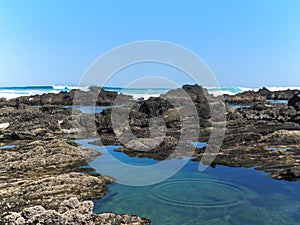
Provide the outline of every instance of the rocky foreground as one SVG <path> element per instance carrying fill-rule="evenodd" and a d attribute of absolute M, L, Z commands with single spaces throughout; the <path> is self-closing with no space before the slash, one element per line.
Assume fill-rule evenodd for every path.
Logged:
<path fill-rule="evenodd" d="M 279 92 L 271 92 L 265 88 L 255 92 L 245 92 L 237 95 L 216 97 L 208 94 L 206 89 L 196 85 L 186 85 L 179 89 L 172 90 L 158 98 L 151 98 L 145 101 L 133 102 L 130 96 L 120 95 L 114 92 L 106 92 L 99 88 L 93 86 L 89 92 L 77 91 L 81 97 L 77 99 L 76 105 L 83 105 L 96 96 L 95 104 L 99 106 L 112 106 L 117 96 L 121 99 L 122 107 L 117 107 L 118 126 L 114 128 L 111 120 L 112 108 L 107 108 L 102 113 L 88 114 L 64 106 L 71 106 L 74 100 L 75 91 L 16 98 L 11 100 L 0 99 L 0 224 L 148 224 L 150 220 L 134 216 L 109 213 L 96 215 L 92 213 L 93 205 L 89 200 L 104 197 L 108 184 L 113 182 L 113 178 L 94 174 L 88 169 L 79 169 L 101 155 L 97 151 L 79 146 L 71 140 L 78 136 L 100 136 L 102 141 L 95 143 L 101 145 L 120 144 L 120 137 L 125 138 L 129 129 L 137 139 L 131 139 L 119 150 L 131 156 L 148 157 L 160 160 L 172 157 L 186 156 L 188 149 L 191 149 L 191 136 L 196 136 L 197 141 L 208 142 L 213 129 L 227 129 L 219 152 L 215 153 L 206 150 L 214 148 L 213 143 L 205 148 L 193 150 L 194 161 L 202 161 L 204 153 L 215 159 L 211 166 L 222 165 L 240 167 L 252 167 L 267 172 L 272 178 L 294 181 L 300 180 L 300 97 L 298 89 Z M 280 104 L 271 104 L 267 100 L 289 100 L 288 105 Z M 246 108 L 231 108 L 232 104 L 247 105 Z M 183 140 L 179 139 L 183 133 L 188 134 Z M 191 101 L 195 111 L 189 109 Z"/>
<path fill-rule="evenodd" d="M 5 100 L 0 110 L 0 224 L 148 224 L 150 220 L 130 215 L 119 215 L 111 213 L 99 214 L 93 214 L 93 203 L 87 200 L 97 199 L 103 197 L 108 189 L 107 185 L 113 182 L 113 178 L 96 174 L 90 169 L 80 169 L 101 154 L 93 149 L 83 148 L 71 140 L 73 136 L 71 131 L 74 116 L 76 117 L 76 112 L 72 113 L 72 109 L 50 104 L 34 106 L 21 101 L 22 97 L 9 102 Z M 86 120 L 78 120 L 76 125 L 84 128 Z M 54 98 L 62 97 L 66 93 L 60 93 Z M 40 98 L 51 98 L 46 95 Z M 105 104 L 111 100 L 108 99 Z M 19 104 L 10 104 L 15 102 Z M 78 111 L 78 115 L 82 114 Z"/>
<path fill-rule="evenodd" d="M 36 206 L 23 209 L 20 213 L 13 212 L 7 213 L 3 215 L 3 223 L 6 223 L 14 225 L 23 225 L 46 224 L 64 225 L 91 224 L 107 225 L 114 224 L 144 224 L 150 222 L 149 220 L 145 219 L 141 219 L 140 217 L 127 215 L 118 215 L 111 213 L 93 214 L 93 201 L 85 201 L 81 202 L 75 197 L 64 201 L 59 205 L 58 210 L 47 210 L 41 206 Z"/>

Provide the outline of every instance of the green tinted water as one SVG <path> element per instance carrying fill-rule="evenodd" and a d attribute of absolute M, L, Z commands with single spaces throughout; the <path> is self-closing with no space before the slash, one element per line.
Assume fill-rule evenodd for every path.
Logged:
<path fill-rule="evenodd" d="M 152 219 L 152 224 L 166 225 L 199 224 L 209 225 L 214 224 L 222 225 L 225 224 L 274 224 L 283 225 L 300 224 L 300 182 L 296 182 L 278 181 L 270 178 L 263 172 L 252 169 L 238 168 L 219 166 L 215 168 L 209 168 L 203 172 L 198 172 L 199 163 L 191 161 L 187 163 L 185 167 L 172 177 L 158 184 L 138 187 L 127 186 L 116 183 L 110 185 L 109 190 L 106 196 L 99 200 L 94 200 L 96 213 L 109 212 L 134 214 Z M 113 152 L 114 146 L 108 147 L 110 153 L 120 160 L 127 163 L 137 165 L 148 165 L 156 162 L 150 159 L 131 158 L 124 154 Z M 88 145 L 86 140 L 80 141 L 84 146 L 93 147 L 99 151 L 103 151 L 103 147 Z M 98 162 L 96 159 L 91 165 Z"/>

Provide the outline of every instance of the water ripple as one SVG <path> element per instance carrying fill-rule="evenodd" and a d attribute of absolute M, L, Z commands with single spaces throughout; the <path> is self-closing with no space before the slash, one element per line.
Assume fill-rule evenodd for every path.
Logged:
<path fill-rule="evenodd" d="M 170 204 L 180 206 L 198 207 L 205 208 L 211 208 L 224 207 L 235 206 L 244 203 L 249 199 L 254 197 L 256 195 L 247 189 L 241 186 L 234 184 L 217 180 L 195 179 L 181 179 L 177 180 L 170 180 L 155 186 L 152 190 L 152 194 L 153 198 L 161 202 L 166 204 Z"/>

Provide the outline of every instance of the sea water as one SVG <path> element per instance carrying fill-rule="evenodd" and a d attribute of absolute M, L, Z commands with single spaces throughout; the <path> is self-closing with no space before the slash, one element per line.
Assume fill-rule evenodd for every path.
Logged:
<path fill-rule="evenodd" d="M 94 200 L 95 207 L 94 209 L 95 213 L 111 212 L 123 214 L 132 214 L 150 218 L 153 225 L 183 225 L 198 224 L 205 225 L 242 224 L 258 224 L 267 225 L 271 224 L 286 225 L 299 224 L 300 218 L 300 182 L 294 182 L 280 181 L 269 178 L 265 172 L 256 170 L 252 168 L 235 168 L 223 166 L 210 167 L 202 172 L 198 172 L 199 162 L 189 161 L 182 169 L 173 176 L 159 183 L 145 186 L 128 186 L 116 183 L 109 185 L 109 189 L 105 197 L 98 200 Z M 157 163 L 157 161 L 147 158 L 130 157 L 123 153 L 113 151 L 121 146 L 107 146 L 108 152 L 104 151 L 104 147 L 88 144 L 89 140 L 81 140 L 77 142 L 84 146 L 93 148 L 100 152 L 112 154 L 116 159 L 128 164 L 142 166 Z M 97 159 L 89 165 L 97 167 L 98 160 Z M 198 144 L 203 147 L 203 142 Z"/>

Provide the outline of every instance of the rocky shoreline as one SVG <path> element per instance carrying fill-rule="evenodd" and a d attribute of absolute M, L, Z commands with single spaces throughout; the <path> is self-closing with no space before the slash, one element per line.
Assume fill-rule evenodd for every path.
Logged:
<path fill-rule="evenodd" d="M 246 92 L 232 96 L 224 95 L 225 103 L 221 102 L 220 97 L 214 97 L 208 94 L 206 89 L 196 85 L 183 86 L 183 90 L 187 92 L 195 104 L 199 118 L 199 122 L 201 127 L 198 141 L 204 142 L 208 142 L 213 123 L 216 129 L 226 123 L 226 131 L 223 143 L 218 153 L 206 153 L 209 158 L 215 157 L 212 166 L 221 165 L 240 167 L 253 167 L 266 172 L 273 178 L 294 181 L 300 180 L 300 158 L 299 154 L 300 146 L 300 122 L 299 91 L 295 90 L 292 93 L 295 94 L 289 101 L 288 105 L 267 103 L 267 97 L 259 94 L 266 89 L 262 89 L 257 92 Z M 176 110 L 182 110 L 179 108 L 175 109 L 167 103 L 163 96 L 156 98 L 152 98 L 134 106 L 130 115 L 130 126 L 133 133 L 142 139 L 129 142 L 126 147 L 116 150 L 124 152 L 130 156 L 147 157 L 159 160 L 164 160 L 169 156 L 177 145 L 181 131 L 181 122 Z M 149 136 L 150 132 L 148 128 L 150 119 L 158 116 L 162 117 L 165 120 L 167 137 L 154 149 L 147 151 L 136 149 L 143 149 L 146 143 L 156 139 Z M 113 131 L 110 119 L 111 109 L 106 109 L 96 117 L 98 132 L 106 144 L 119 144 L 118 139 Z M 226 121 L 210 116 L 210 104 L 217 105 L 226 104 Z M 197 149 L 193 155 L 196 161 L 201 161 L 204 152 L 206 148 L 201 149 Z M 273 97 L 282 99 L 291 95 L 291 90 L 284 92 L 275 92 Z M 248 107 L 232 108 L 227 104 L 241 104 L 241 105 L 252 104 Z M 187 156 L 185 148 L 181 147 L 182 151 L 174 157 Z M 172 90 L 165 95 L 175 95 L 176 90 Z M 215 109 L 220 116 L 223 113 L 220 106 L 220 112 L 216 106 Z M 117 133 L 123 133 L 119 129 Z M 194 129 L 191 124 L 190 129 Z M 164 129 L 159 127 L 156 129 Z"/>
<path fill-rule="evenodd" d="M 192 135 L 197 134 L 197 141 L 208 142 L 213 127 L 217 129 L 226 126 L 226 133 L 220 151 L 216 153 L 205 152 L 215 158 L 211 166 L 223 165 L 238 167 L 254 167 L 267 173 L 273 178 L 294 181 L 300 180 L 300 98 L 298 89 L 278 92 L 272 92 L 264 88 L 256 92 L 246 92 L 232 96 L 225 95 L 220 97 L 209 95 L 206 89 L 196 85 L 185 85 L 181 89 L 173 90 L 159 97 L 132 103 L 131 97 L 93 87 L 87 92 L 80 91 L 62 92 L 58 94 L 46 94 L 38 96 L 21 97 L 9 100 L 0 99 L 0 183 L 0 224 L 145 224 L 149 224 L 150 220 L 136 216 L 108 213 L 96 215 L 92 213 L 93 205 L 89 200 L 104 197 L 108 183 L 113 182 L 113 178 L 94 174 L 82 167 L 101 155 L 93 149 L 83 148 L 72 141 L 76 134 L 101 137 L 100 145 L 120 144 L 118 137 L 124 133 L 128 127 L 125 123 L 120 129 L 113 129 L 111 118 L 112 109 L 108 108 L 97 114 L 87 114 L 71 108 L 61 107 L 73 105 L 75 93 L 81 96 L 77 105 L 83 105 L 87 99 L 97 97 L 96 106 L 112 106 L 117 96 L 124 103 L 118 112 L 129 111 L 129 128 L 133 135 L 141 139 L 132 141 L 119 150 L 131 156 L 145 157 L 161 160 L 168 158 L 181 140 L 180 151 L 171 157 L 183 157 L 191 144 L 190 139 L 180 140 L 181 132 L 187 132 Z M 181 94 L 183 90 L 193 102 L 199 120 L 200 130 L 192 123 L 194 115 L 188 111 L 187 99 Z M 194 160 L 201 161 L 206 147 L 193 151 Z M 280 104 L 271 104 L 266 100 L 284 100 L 289 100 L 288 105 Z M 162 118 L 156 125 L 154 134 L 151 129 L 153 118 Z M 231 108 L 230 104 L 249 105 L 248 108 Z M 154 141 L 160 144 L 154 149 L 150 148 Z M 179 102 L 175 106 L 171 104 L 172 98 Z M 218 113 L 211 114 L 212 109 Z M 167 134 L 165 138 L 161 138 L 163 134 Z"/>
<path fill-rule="evenodd" d="M 12 224 L 19 225 L 24 224 L 28 225 L 39 224 L 71 225 L 84 224 L 97 224 L 101 225 L 118 224 L 145 224 L 150 222 L 150 220 L 144 219 L 137 216 L 125 215 L 119 215 L 111 213 L 93 214 L 93 209 L 94 205 L 92 201 L 85 201 L 81 202 L 75 197 L 65 200 L 59 205 L 58 210 L 47 210 L 41 206 L 36 206 L 23 209 L 20 213 L 13 212 L 5 213 L 3 216 L 3 224 Z"/>
<path fill-rule="evenodd" d="M 93 173 L 92 169 L 80 169 L 102 154 L 93 149 L 84 148 L 73 142 L 74 136 L 70 131 L 73 125 L 72 109 L 60 107 L 64 104 L 70 104 L 70 102 L 63 102 L 64 96 L 71 93 L 61 93 L 56 95 L 47 93 L 42 96 L 29 97 L 22 97 L 8 101 L 2 100 L 0 108 L 0 177 L 1 181 L 0 188 L 0 224 L 149 224 L 150 220 L 136 216 L 126 215 L 119 215 L 111 213 L 93 214 L 93 203 L 87 200 L 102 198 L 108 189 L 107 185 L 114 182 L 113 178 Z M 54 105 L 49 105 L 47 100 L 45 105 L 31 106 L 32 102 L 38 103 L 34 99 L 49 99 L 54 97 Z M 115 96 L 115 93 L 106 93 L 104 105 L 111 104 L 111 96 Z M 62 212 L 62 205 L 67 206 L 66 210 Z M 86 121 L 79 121 L 78 126 Z M 84 94 L 90 97 L 90 92 Z M 29 104 L 26 99 L 32 99 Z M 78 115 L 82 114 L 78 110 Z"/>

